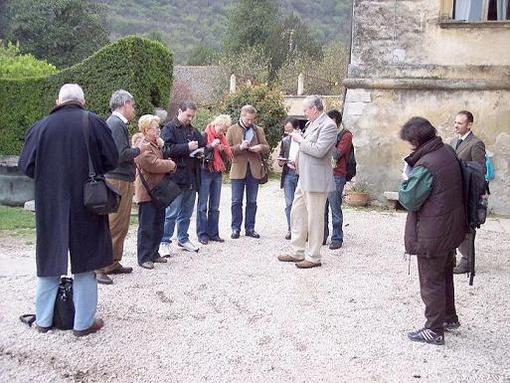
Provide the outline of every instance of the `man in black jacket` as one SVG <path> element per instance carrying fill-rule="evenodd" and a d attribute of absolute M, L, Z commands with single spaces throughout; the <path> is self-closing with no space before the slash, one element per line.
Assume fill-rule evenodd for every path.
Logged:
<path fill-rule="evenodd" d="M 96 271 L 97 281 L 103 284 L 113 284 L 112 279 L 106 274 L 123 274 L 132 272 L 132 267 L 125 267 L 119 262 L 122 260 L 124 240 L 125 240 L 129 227 L 133 193 L 133 182 L 135 178 L 135 169 L 134 158 L 147 149 L 146 147 L 141 149 L 136 147 L 131 147 L 128 129 L 128 124 L 135 116 L 135 104 L 133 96 L 128 92 L 124 90 L 117 90 L 112 95 L 110 101 L 111 116 L 106 121 L 110 129 L 119 154 L 119 161 L 117 167 L 113 170 L 106 174 L 107 181 L 121 192 L 121 202 L 118 211 L 109 215 L 109 223 L 111 232 L 113 248 L 113 263 L 106 267 Z"/>
<path fill-rule="evenodd" d="M 173 176 L 175 181 L 183 191 L 166 210 L 164 232 L 159 251 L 161 255 L 170 255 L 170 245 L 176 222 L 177 224 L 177 238 L 178 246 L 190 251 L 199 251 L 198 247 L 189 240 L 188 231 L 197 193 L 200 186 L 200 167 L 205 148 L 205 140 L 198 130 L 191 125 L 197 110 L 196 103 L 189 101 L 184 101 L 179 107 L 177 116 L 164 127 L 161 132 L 161 137 L 165 142 L 163 150 L 165 158 L 170 158 L 177 164 L 177 169 Z"/>

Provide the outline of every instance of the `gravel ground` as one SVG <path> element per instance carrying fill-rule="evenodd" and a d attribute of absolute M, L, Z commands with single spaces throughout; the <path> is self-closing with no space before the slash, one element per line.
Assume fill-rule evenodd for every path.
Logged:
<path fill-rule="evenodd" d="M 132 226 L 127 242 L 124 264 L 135 267 L 133 275 L 115 276 L 114 286 L 101 286 L 98 314 L 107 323 L 102 331 L 84 338 L 75 338 L 70 331 L 52 331 L 40 334 L 18 322 L 20 314 L 34 311 L 35 270 L 33 239 L 2 236 L 0 253 L 0 382 L 354 382 L 510 382 L 510 335 L 508 329 L 510 298 L 509 270 L 510 219 L 494 218 L 477 234 L 478 273 L 471 288 L 465 276 L 456 276 L 457 308 L 463 327 L 447 335 L 445 347 L 412 343 L 406 339 L 407 331 L 420 327 L 424 320 L 415 260 L 411 260 L 409 276 L 408 263 L 403 260 L 403 231 L 405 214 L 399 212 L 344 209 L 345 241 L 341 251 L 323 250 L 323 267 L 300 271 L 294 265 L 277 262 L 276 256 L 286 249 L 283 194 L 273 180 L 260 189 L 257 228 L 262 239 L 245 238 L 229 240 L 230 187 L 223 187 L 221 233 L 228 240 L 223 244 L 211 244 L 192 254 L 176 249 L 168 264 L 157 264 L 155 270 L 140 269 L 136 263 L 136 228 Z"/>

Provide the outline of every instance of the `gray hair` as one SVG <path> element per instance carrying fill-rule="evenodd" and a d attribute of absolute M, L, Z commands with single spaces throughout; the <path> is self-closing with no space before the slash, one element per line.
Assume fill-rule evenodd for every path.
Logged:
<path fill-rule="evenodd" d="M 251 105 L 244 105 L 241 109 L 241 115 L 252 114 L 257 114 L 257 112 L 256 108 Z"/>
<path fill-rule="evenodd" d="M 84 93 L 81 87 L 77 84 L 68 83 L 63 85 L 60 89 L 58 97 L 58 103 L 60 104 L 72 101 L 76 101 L 83 105 L 85 102 Z"/>
<path fill-rule="evenodd" d="M 310 95 L 312 96 L 308 96 L 304 99 L 303 103 L 305 107 L 316 107 L 318 111 L 323 111 L 324 109 L 324 103 L 321 97 L 317 95 Z"/>
<path fill-rule="evenodd" d="M 123 107 L 126 102 L 134 102 L 134 97 L 128 92 L 124 90 L 121 89 L 114 92 L 111 97 L 110 100 L 109 104 L 111 111 L 114 111 L 122 107 Z"/>

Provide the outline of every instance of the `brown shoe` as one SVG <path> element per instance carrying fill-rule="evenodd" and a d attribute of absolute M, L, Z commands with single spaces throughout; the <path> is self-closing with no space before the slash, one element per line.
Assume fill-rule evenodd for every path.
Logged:
<path fill-rule="evenodd" d="M 296 267 L 303 269 L 313 268 L 315 267 L 319 267 L 321 266 L 321 262 L 316 263 L 308 261 L 309 260 L 302 260 L 302 261 L 295 263 Z"/>
<path fill-rule="evenodd" d="M 73 330 L 73 334 L 78 337 L 82 337 L 96 332 L 100 330 L 104 325 L 104 321 L 101 319 L 95 319 L 92 324 L 88 329 L 82 330 Z"/>
<path fill-rule="evenodd" d="M 283 262 L 298 262 L 302 261 L 301 259 L 297 259 L 290 255 L 280 255 L 276 258 L 280 261 Z"/>
<path fill-rule="evenodd" d="M 119 266 L 113 270 L 106 273 L 109 274 L 128 274 L 132 272 L 134 268 L 130 267 L 126 267 L 122 266 L 119 262 Z"/>

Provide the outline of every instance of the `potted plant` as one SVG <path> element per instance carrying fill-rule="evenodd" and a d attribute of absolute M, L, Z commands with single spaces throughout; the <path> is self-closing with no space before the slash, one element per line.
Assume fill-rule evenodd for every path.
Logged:
<path fill-rule="evenodd" d="M 365 206 L 368 204 L 369 196 L 369 186 L 368 182 L 362 179 L 357 179 L 351 183 L 346 193 L 345 199 L 346 203 L 352 206 Z"/>

